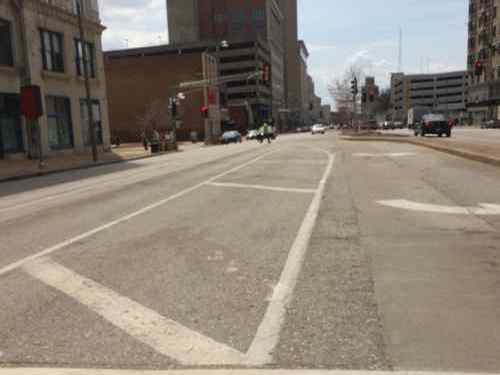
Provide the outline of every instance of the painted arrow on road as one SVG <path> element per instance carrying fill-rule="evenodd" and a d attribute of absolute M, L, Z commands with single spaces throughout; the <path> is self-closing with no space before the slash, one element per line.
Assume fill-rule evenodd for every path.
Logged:
<path fill-rule="evenodd" d="M 402 200 L 385 200 L 377 201 L 378 204 L 385 206 L 402 209 L 413 211 L 447 214 L 466 215 L 476 215 L 485 216 L 500 215 L 500 205 L 482 203 L 475 207 L 449 206 L 430 204 L 416 202 L 400 199 Z"/>

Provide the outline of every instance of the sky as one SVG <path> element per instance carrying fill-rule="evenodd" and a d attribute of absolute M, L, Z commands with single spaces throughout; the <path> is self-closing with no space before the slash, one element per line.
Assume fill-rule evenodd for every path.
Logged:
<path fill-rule="evenodd" d="M 328 84 L 343 77 L 347 69 L 353 64 L 362 68 L 364 74 L 374 76 L 381 87 L 389 86 L 390 73 L 398 70 L 399 35 L 402 30 L 402 70 L 406 73 L 420 73 L 462 70 L 466 68 L 467 22 L 467 0 L 298 0 L 299 14 L 299 37 L 305 41 L 310 53 L 308 68 L 315 81 L 316 93 L 322 98 L 324 103 L 333 103 L 328 94 Z M 103 35 L 104 50 L 168 43 L 165 0 L 100 0 L 101 18 L 107 29 Z"/>

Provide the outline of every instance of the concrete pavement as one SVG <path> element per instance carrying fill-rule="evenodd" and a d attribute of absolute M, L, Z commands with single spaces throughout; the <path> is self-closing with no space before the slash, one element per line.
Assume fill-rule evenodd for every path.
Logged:
<path fill-rule="evenodd" d="M 480 216 L 469 210 L 459 214 L 418 211 L 382 205 L 383 200 L 400 200 L 445 206 L 473 207 L 481 203 L 500 204 L 498 169 L 414 146 L 401 144 L 340 142 L 331 133 L 325 136 L 297 135 L 283 137 L 271 145 L 252 143 L 210 148 L 137 162 L 0 185 L 0 301 L 7 308 L 0 309 L 0 366 L 17 367 L 147 369 L 224 368 L 270 368 L 500 372 L 499 230 L 500 215 Z M 0 373 L 9 375 L 16 370 L 4 369 Z"/>

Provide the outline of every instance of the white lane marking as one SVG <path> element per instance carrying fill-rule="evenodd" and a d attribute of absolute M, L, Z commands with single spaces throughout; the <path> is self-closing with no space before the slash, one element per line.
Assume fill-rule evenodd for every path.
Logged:
<path fill-rule="evenodd" d="M 0 370 L 0 375 L 500 375 L 500 373 L 473 373 L 435 371 L 381 371 L 359 370 L 308 370 L 300 369 L 296 370 L 278 369 L 208 369 L 174 370 L 142 370 L 132 369 L 128 370 L 124 369 L 78 369 L 56 368 L 5 368 Z"/>
<path fill-rule="evenodd" d="M 246 189 L 269 190 L 267 191 L 286 192 L 299 193 L 310 194 L 315 193 L 318 189 L 312 189 L 292 188 L 280 187 L 261 185 L 244 184 L 232 183 L 221 183 L 213 182 L 206 185 L 220 187 L 235 188 Z"/>
<path fill-rule="evenodd" d="M 446 206 L 442 205 L 428 204 L 401 199 L 402 200 L 385 200 L 377 201 L 378 204 L 385 206 L 413 211 L 445 214 L 466 215 L 476 215 L 481 216 L 500 215 L 500 205 L 492 204 L 480 204 L 476 207 Z"/>
<path fill-rule="evenodd" d="M 410 152 L 401 152 L 399 153 L 354 153 L 353 156 L 358 157 L 402 157 L 413 156 L 417 154 Z"/>
<path fill-rule="evenodd" d="M 335 159 L 335 155 L 327 151 L 320 150 L 328 155 L 328 163 L 317 190 L 305 216 L 290 251 L 284 268 L 281 274 L 279 282 L 276 286 L 264 317 L 260 325 L 247 353 L 248 360 L 247 365 L 263 365 L 271 363 L 273 359 L 273 352 L 278 342 L 281 329 L 285 316 L 286 309 L 292 298 L 313 230 L 317 219 L 326 184 L 327 181 L 332 171 Z"/>
<path fill-rule="evenodd" d="M 291 163 L 299 165 L 320 165 L 325 166 L 327 163 L 327 161 L 320 160 L 296 159 L 273 159 L 269 160 L 261 161 L 260 164 L 274 164 Z"/>
<path fill-rule="evenodd" d="M 0 276 L 16 269 L 29 262 L 41 257 L 46 256 L 73 244 L 79 241 L 83 240 L 117 225 L 130 220 L 134 218 L 164 205 L 172 201 L 190 193 L 216 180 L 246 167 L 269 155 L 280 151 L 280 148 L 266 153 L 265 153 L 245 163 L 197 184 L 159 201 L 134 212 L 100 226 L 82 234 L 45 249 L 17 261 L 1 268 L 0 269 Z"/>
<path fill-rule="evenodd" d="M 220 365 L 239 364 L 243 363 L 244 355 L 238 351 L 200 334 L 141 305 L 126 297 L 122 296 L 94 281 L 79 275 L 47 258 L 42 258 L 23 266 L 23 270 L 35 278 L 73 298 L 131 336 L 160 353 L 176 360 L 185 365 Z"/>

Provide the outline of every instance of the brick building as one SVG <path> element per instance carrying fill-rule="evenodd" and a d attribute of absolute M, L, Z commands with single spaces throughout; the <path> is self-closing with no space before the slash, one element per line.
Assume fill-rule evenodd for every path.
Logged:
<path fill-rule="evenodd" d="M 180 45 L 195 41 L 207 44 L 207 48 L 220 50 L 219 56 L 220 62 L 219 67 L 221 76 L 239 73 L 254 73 L 263 68 L 263 64 L 269 64 L 271 68 L 271 83 L 265 84 L 260 80 L 243 80 L 239 82 L 233 82 L 228 90 L 224 89 L 232 115 L 237 117 L 236 122 L 245 121 L 245 104 L 249 103 L 257 120 L 272 116 L 277 117 L 281 108 L 286 105 L 284 74 L 284 17 L 277 0 L 167 0 L 168 27 L 171 45 Z M 224 40 L 229 41 L 229 49 L 225 50 L 214 47 Z"/>
<path fill-rule="evenodd" d="M 178 110 L 177 137 L 180 141 L 189 139 L 191 132 L 196 132 L 199 141 L 211 136 L 217 137 L 221 134 L 219 103 L 217 86 L 201 87 L 201 81 L 206 79 L 215 82 L 217 75 L 217 64 L 215 58 L 205 52 L 206 48 L 197 44 L 191 44 L 190 47 L 179 48 L 168 45 L 106 52 L 104 57 L 107 83 L 111 131 L 113 136 L 118 136 L 123 141 L 138 141 L 143 131 L 149 132 L 153 126 L 160 132 L 171 131 L 173 124 L 169 109 L 169 100 L 181 92 L 185 95 L 185 99 L 179 101 Z M 209 119 L 203 118 L 201 110 L 205 106 L 211 106 Z M 157 116 L 153 124 L 144 119 L 153 115 Z M 182 89 L 179 85 L 187 82 L 191 83 Z"/>
<path fill-rule="evenodd" d="M 21 2 L 0 1 L 0 158 L 38 157 L 39 151 L 37 126 L 27 123 L 20 113 L 20 90 L 22 85 L 29 84 L 38 85 L 41 89 L 44 114 L 38 121 L 41 137 L 41 148 L 43 156 L 48 156 L 87 151 L 90 147 L 86 94 L 83 76 L 83 64 L 87 65 L 90 75 L 90 82 L 94 120 L 96 127 L 96 135 L 100 150 L 109 148 L 109 134 L 104 70 L 102 58 L 101 36 L 104 28 L 99 19 L 97 0 L 82 0 L 85 40 L 81 42 L 74 0 L 26 0 Z M 83 61 L 82 44 L 87 51 L 88 61 Z"/>

